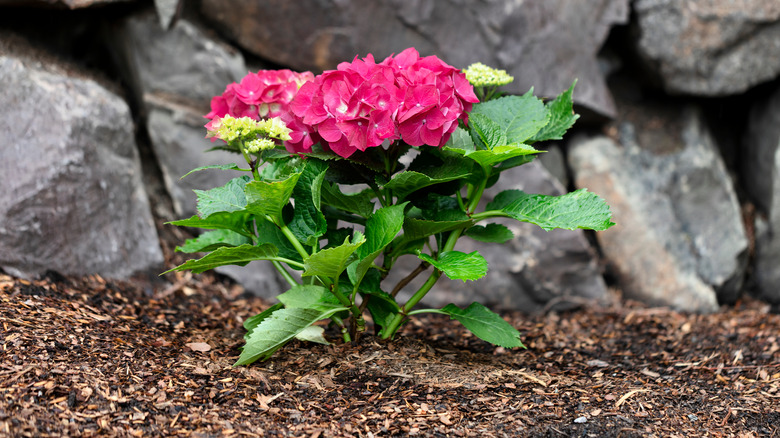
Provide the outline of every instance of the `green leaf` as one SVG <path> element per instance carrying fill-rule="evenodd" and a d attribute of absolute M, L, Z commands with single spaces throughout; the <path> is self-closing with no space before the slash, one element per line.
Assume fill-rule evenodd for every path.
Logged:
<path fill-rule="evenodd" d="M 446 145 L 446 149 L 457 149 L 462 154 L 476 150 L 476 147 L 468 131 L 458 126 L 455 130 Z"/>
<path fill-rule="evenodd" d="M 436 221 L 411 218 L 406 218 L 403 225 L 404 237 L 407 240 L 416 240 L 436 234 L 461 228 L 467 227 L 472 223 L 471 219 L 451 221 Z"/>
<path fill-rule="evenodd" d="M 347 269 L 350 281 L 354 284 L 359 284 L 374 261 L 393 240 L 397 234 L 401 231 L 404 220 L 404 210 L 407 204 L 407 202 L 400 204 L 381 208 L 374 213 L 366 222 L 365 233 L 366 242 L 356 251 L 358 260 L 352 263 Z"/>
<path fill-rule="evenodd" d="M 323 203 L 332 207 L 367 218 L 373 214 L 375 206 L 373 200 L 375 195 L 369 188 L 360 192 L 351 194 L 344 194 L 336 184 L 327 181 L 322 183 L 321 194 Z"/>
<path fill-rule="evenodd" d="M 464 310 L 453 304 L 449 304 L 440 310 L 449 315 L 452 319 L 456 319 L 475 335 L 481 339 L 493 344 L 506 348 L 520 347 L 525 348 L 520 339 L 520 333 L 500 316 L 478 303 L 474 302 Z"/>
<path fill-rule="evenodd" d="M 262 160 L 268 162 L 286 159 L 290 159 L 293 155 L 281 146 L 281 148 L 277 147 L 277 148 L 262 150 L 260 153 Z"/>
<path fill-rule="evenodd" d="M 277 249 L 274 245 L 266 244 L 255 246 L 248 244 L 235 247 L 223 247 L 215 250 L 200 259 L 187 261 L 183 264 L 178 266 L 163 273 L 164 274 L 175 271 L 190 270 L 194 273 L 200 273 L 214 268 L 219 266 L 230 265 L 244 266 L 251 261 L 258 260 L 272 260 L 276 258 L 277 254 Z"/>
<path fill-rule="evenodd" d="M 276 297 L 287 308 L 304 308 L 324 311 L 343 306 L 336 297 L 325 287 L 314 285 L 297 285 Z"/>
<path fill-rule="evenodd" d="M 271 244 L 277 248 L 279 257 L 293 260 L 303 262 L 302 257 L 282 232 L 279 227 L 264 218 L 256 217 L 256 228 L 257 232 L 256 245 L 265 244 Z M 301 269 L 296 266 L 295 269 Z"/>
<path fill-rule="evenodd" d="M 472 128 L 472 133 L 476 133 L 478 137 L 488 150 L 491 150 L 496 147 L 507 145 L 508 141 L 506 134 L 502 130 L 500 125 L 485 115 L 477 113 L 470 115 L 469 120 L 470 127 Z"/>
<path fill-rule="evenodd" d="M 498 173 L 529 163 L 537 157 L 534 155 L 521 155 L 502 161 L 499 165 L 494 168 L 494 172 L 498 172 Z M 538 152 L 547 152 L 539 150 Z"/>
<path fill-rule="evenodd" d="M 387 326 L 396 314 L 400 313 L 400 307 L 391 295 L 382 291 L 373 291 L 369 292 L 362 292 L 367 296 L 363 299 L 369 299 L 367 307 L 375 323 L 382 327 Z"/>
<path fill-rule="evenodd" d="M 327 230 L 327 222 L 321 210 L 321 188 L 327 168 L 327 163 L 315 160 L 308 161 L 293 190 L 294 204 L 294 213 L 292 221 L 288 224 L 289 228 L 302 244 L 309 246 L 314 245 L 317 241 Z"/>
<path fill-rule="evenodd" d="M 273 182 L 261 181 L 252 181 L 246 184 L 245 190 L 247 203 L 246 210 L 253 214 L 264 216 L 268 216 L 278 221 L 281 217 L 281 213 L 284 206 L 288 203 L 298 179 L 301 173 L 295 173 L 282 180 Z"/>
<path fill-rule="evenodd" d="M 514 238 L 514 234 L 506 226 L 495 223 L 490 223 L 485 226 L 477 225 L 465 230 L 464 235 L 478 241 L 489 243 L 506 243 Z"/>
<path fill-rule="evenodd" d="M 490 166 L 515 158 L 539 153 L 544 151 L 538 150 L 530 146 L 522 144 L 510 144 L 502 146 L 497 146 L 490 150 L 478 150 L 470 152 L 466 152 L 455 149 L 451 150 L 460 153 L 464 153 L 465 156 L 475 161 L 484 168 Z"/>
<path fill-rule="evenodd" d="M 247 332 L 244 337 L 246 341 L 252 332 L 263 320 L 269 316 L 274 312 L 284 307 L 282 303 L 277 303 L 262 312 L 251 317 L 244 321 L 243 325 Z"/>
<path fill-rule="evenodd" d="M 346 267 L 352 260 L 353 253 L 366 241 L 365 237 L 357 231 L 352 243 L 349 242 L 349 237 L 339 246 L 322 250 L 307 257 L 304 261 L 304 271 L 303 276 L 324 276 L 334 280 L 338 279 L 341 274 Z"/>
<path fill-rule="evenodd" d="M 609 207 L 603 199 L 585 189 L 581 189 L 561 196 L 533 195 L 517 190 L 509 190 L 499 193 L 492 202 L 487 205 L 486 210 L 498 210 L 519 221 L 527 222 L 535 224 L 547 231 L 557 228 L 570 229 L 590 229 L 599 231 L 607 229 L 615 224 L 611 221 L 611 213 Z"/>
<path fill-rule="evenodd" d="M 344 241 L 352 236 L 355 230 L 352 228 L 341 227 L 343 228 L 328 229 L 324 237 L 327 241 L 327 245 L 325 245 L 323 249 L 333 248 L 341 245 Z"/>
<path fill-rule="evenodd" d="M 317 343 L 325 345 L 331 345 L 324 337 L 324 328 L 319 326 L 312 325 L 305 328 L 295 336 L 298 340 Z"/>
<path fill-rule="evenodd" d="M 168 224 L 179 226 L 208 229 L 224 229 L 231 230 L 247 237 L 252 237 L 252 232 L 250 231 L 251 219 L 250 214 L 244 210 L 229 212 L 217 212 L 203 218 L 196 215 L 186 219 L 168 222 Z"/>
<path fill-rule="evenodd" d="M 184 175 L 179 179 L 183 179 L 191 174 L 199 171 L 211 169 L 226 170 L 232 170 L 249 172 L 252 169 L 246 169 L 240 168 L 235 162 L 230 164 L 216 165 L 208 165 L 199 167 L 194 169 Z"/>
<path fill-rule="evenodd" d="M 557 97 L 553 100 L 548 102 L 546 106 L 551 116 L 548 124 L 533 136 L 532 141 L 558 140 L 562 139 L 564 133 L 575 123 L 579 116 L 573 112 L 573 91 L 577 81 L 575 80 L 569 89 Z"/>
<path fill-rule="evenodd" d="M 401 200 L 411 193 L 428 186 L 464 178 L 469 176 L 471 172 L 471 166 L 464 166 L 463 162 L 458 160 L 445 160 L 434 166 L 427 166 L 397 173 L 393 177 L 384 187 L 393 190 L 393 194 Z"/>
<path fill-rule="evenodd" d="M 535 154 L 542 152 L 533 148 L 533 147 L 521 144 L 511 144 L 507 145 L 494 147 L 492 150 L 482 150 L 467 154 L 466 156 L 472 159 L 484 167 L 491 166 L 509 159 L 517 157 Z"/>
<path fill-rule="evenodd" d="M 247 199 L 244 192 L 244 188 L 250 179 L 248 176 L 243 176 L 232 179 L 222 187 L 214 188 L 206 191 L 194 190 L 197 196 L 197 208 L 200 216 L 204 218 L 218 212 L 230 212 L 243 210 L 247 204 Z"/>
<path fill-rule="evenodd" d="M 263 320 L 252 332 L 243 348 L 240 356 L 234 366 L 250 364 L 260 359 L 264 360 L 268 358 L 276 351 L 317 321 L 327 318 L 340 311 L 347 310 L 347 308 L 342 307 L 322 311 L 304 308 L 289 308 L 279 309 Z"/>
<path fill-rule="evenodd" d="M 184 245 L 176 247 L 177 252 L 191 253 L 208 251 L 212 251 L 221 247 L 234 247 L 246 244 L 251 243 L 251 239 L 243 235 L 227 229 L 221 229 L 219 230 L 209 231 L 202 234 L 196 238 L 186 240 Z"/>
<path fill-rule="evenodd" d="M 527 141 L 548 124 L 550 117 L 549 111 L 541 101 L 533 95 L 533 88 L 522 96 L 508 96 L 482 103 L 475 104 L 470 114 L 470 118 L 477 114 L 487 117 L 500 127 L 500 131 L 506 138 L 507 144 L 520 144 Z"/>
<path fill-rule="evenodd" d="M 449 278 L 454 280 L 458 279 L 463 281 L 470 280 L 476 280 L 486 275 L 488 267 L 487 262 L 477 250 L 468 254 L 457 251 L 446 251 L 439 254 L 439 258 L 435 259 L 429 255 L 421 253 L 417 256 L 422 260 L 429 263 L 436 268 L 440 270 Z"/>
<path fill-rule="evenodd" d="M 279 159 L 272 162 L 263 167 L 260 173 L 261 180 L 271 182 L 275 182 L 285 180 L 294 174 L 302 172 L 306 162 L 297 156 L 288 156 L 287 158 Z"/>

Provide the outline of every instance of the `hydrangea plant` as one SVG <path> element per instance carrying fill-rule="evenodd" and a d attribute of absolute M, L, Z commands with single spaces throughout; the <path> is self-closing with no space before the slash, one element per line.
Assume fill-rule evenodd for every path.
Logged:
<path fill-rule="evenodd" d="M 502 96 L 496 88 L 513 80 L 507 73 L 478 63 L 462 71 L 433 56 L 422 57 L 412 48 L 378 62 L 370 55 L 316 75 L 282 70 L 253 72 L 212 100 L 207 131 L 212 140 L 224 142 L 215 147 L 241 154 L 247 167 L 231 164 L 200 167 L 247 171 L 221 187 L 197 192 L 198 215 L 171 224 L 209 230 L 176 249 L 188 253 L 207 253 L 173 269 L 198 273 L 223 265 L 244 265 L 257 259 L 271 262 L 290 287 L 277 296 L 279 302 L 245 322 L 246 342 L 236 366 L 267 358 L 294 338 L 327 344 L 320 321 L 327 320 L 350 342 L 366 330 L 366 318 L 369 314 L 379 338 L 390 340 L 410 317 L 423 312 L 445 313 L 485 341 L 508 348 L 523 347 L 518 330 L 478 302 L 464 308 L 451 304 L 435 310 L 415 308 L 441 277 L 471 282 L 486 275 L 488 266 L 480 252 L 464 253 L 455 249 L 460 237 L 501 244 L 513 238 L 512 231 L 491 219 L 509 218 L 551 228 L 604 230 L 612 226 L 610 209 L 601 198 L 583 189 L 557 197 L 531 194 L 516 190 L 500 191 L 482 211 L 479 202 L 485 190 L 494 185 L 502 173 L 532 161 L 539 152 L 532 143 L 561 138 L 577 119 L 572 107 L 573 86 L 554 99 L 544 102 L 529 92 L 521 96 Z M 419 265 L 396 285 L 384 281 L 401 256 L 418 257 Z M 404 302 L 397 301 L 399 291 L 427 270 L 427 280 Z"/>

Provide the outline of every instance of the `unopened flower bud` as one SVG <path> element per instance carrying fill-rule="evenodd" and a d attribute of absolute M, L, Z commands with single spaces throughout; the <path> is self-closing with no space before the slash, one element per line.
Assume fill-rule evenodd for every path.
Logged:
<path fill-rule="evenodd" d="M 495 69 L 481 63 L 473 63 L 465 71 L 466 78 L 474 87 L 497 86 L 507 85 L 515 79 L 504 70 L 500 69 Z"/>
<path fill-rule="evenodd" d="M 264 138 L 257 138 L 252 140 L 245 142 L 245 149 L 250 153 L 256 153 L 262 150 L 271 149 L 275 148 L 275 144 L 272 139 Z"/>

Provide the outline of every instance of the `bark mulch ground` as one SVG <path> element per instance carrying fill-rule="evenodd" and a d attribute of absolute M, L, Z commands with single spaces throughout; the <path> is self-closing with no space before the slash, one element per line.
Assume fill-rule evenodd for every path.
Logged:
<path fill-rule="evenodd" d="M 522 331 L 528 350 L 505 351 L 474 338 L 456 322 L 436 315 L 414 319 L 394 342 L 383 343 L 368 335 L 355 344 L 311 345 L 294 341 L 268 361 L 245 367 L 232 368 L 243 340 L 242 321 L 269 304 L 210 276 L 182 277 L 173 286 L 157 287 L 109 282 L 98 277 L 66 278 L 52 273 L 48 278 L 31 282 L 0 274 L 0 436 L 343 436 L 366 437 L 395 436 L 553 436 L 780 436 L 780 318 L 761 303 L 747 300 L 713 315 L 690 315 L 632 304 L 531 317 L 508 313 L 502 315 Z"/>

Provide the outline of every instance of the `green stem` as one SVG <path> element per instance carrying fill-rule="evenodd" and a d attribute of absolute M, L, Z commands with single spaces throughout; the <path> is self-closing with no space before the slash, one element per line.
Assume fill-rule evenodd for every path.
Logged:
<path fill-rule="evenodd" d="M 305 249 L 288 227 L 279 221 L 273 221 L 277 225 L 288 240 L 293 246 L 300 255 L 304 259 L 308 258 L 309 256 Z"/>
<path fill-rule="evenodd" d="M 483 167 L 483 171 L 485 176 L 480 183 L 476 188 L 469 198 L 469 203 L 467 207 L 467 214 L 471 215 L 476 209 L 483 193 L 485 189 L 488 180 L 489 174 L 489 168 Z"/>
<path fill-rule="evenodd" d="M 382 192 L 379 188 L 377 184 L 373 182 L 369 182 L 371 183 L 367 183 L 377 197 L 382 207 L 386 207 L 387 205 L 387 201 L 386 201 Z"/>
<path fill-rule="evenodd" d="M 245 161 L 249 164 L 254 180 L 259 181 L 261 180 L 257 167 L 257 162 L 250 157 L 245 148 L 244 149 L 243 140 L 238 146 L 241 151 Z"/>
<path fill-rule="evenodd" d="M 304 268 L 304 264 L 297 261 L 285 258 L 280 257 L 276 257 L 270 261 L 275 262 L 285 263 L 291 266 L 292 266 L 303 269 Z"/>
<path fill-rule="evenodd" d="M 408 309 L 412 308 L 431 289 L 441 275 L 441 271 L 435 268 L 434 270 L 424 284 L 420 288 L 401 309 L 401 312 L 395 315 L 391 321 L 382 331 L 382 339 L 390 339 L 398 329 L 408 314 Z"/>
<path fill-rule="evenodd" d="M 491 210 L 471 215 L 471 219 L 475 222 L 479 222 L 479 221 L 496 217 L 511 217 L 503 211 L 497 210 Z"/>
<path fill-rule="evenodd" d="M 347 328 L 344 324 L 342 319 L 335 315 L 334 315 L 329 318 L 341 328 L 341 330 L 342 336 L 345 343 L 351 341 L 351 337 L 350 336 Z"/>
<path fill-rule="evenodd" d="M 460 191 L 460 190 L 456 192 L 456 199 L 461 210 L 465 212 L 467 211 L 463 201 Z"/>
<path fill-rule="evenodd" d="M 280 262 L 276 260 L 272 260 L 272 263 L 277 270 L 288 283 L 292 288 L 298 285 L 297 281 L 292 277 L 290 273 L 286 270 Z"/>
<path fill-rule="evenodd" d="M 432 309 L 419 309 L 412 311 L 407 314 L 408 316 L 425 313 L 427 313 L 448 314 L 449 313 L 443 311 L 440 309 L 434 309 L 430 308 Z"/>
<path fill-rule="evenodd" d="M 404 319 L 410 315 L 414 307 L 430 290 L 441 276 L 442 272 L 435 268 L 434 270 L 426 281 L 402 307 L 399 313 L 395 315 L 389 324 L 382 331 L 382 338 L 387 339 L 391 338 L 399 328 Z M 488 169 L 484 169 L 485 177 L 475 189 L 469 191 L 469 202 L 467 208 L 467 213 L 470 214 L 476 209 L 486 186 L 489 174 Z M 462 228 L 451 231 L 448 237 L 440 252 L 452 251 L 463 230 Z M 474 215 L 484 219 L 484 212 L 480 215 Z"/>

